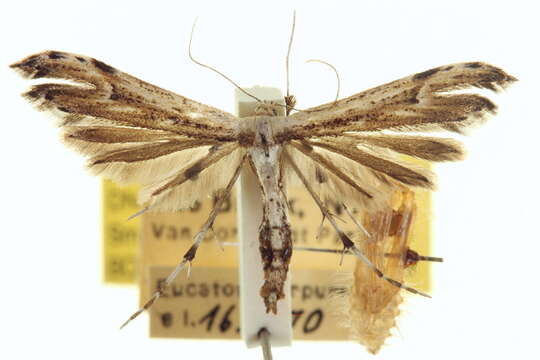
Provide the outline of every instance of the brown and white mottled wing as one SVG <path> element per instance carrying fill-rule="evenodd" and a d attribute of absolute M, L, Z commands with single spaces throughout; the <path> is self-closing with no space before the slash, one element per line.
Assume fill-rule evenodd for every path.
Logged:
<path fill-rule="evenodd" d="M 138 183 L 143 185 L 140 201 L 149 203 L 153 209 L 174 210 L 189 206 L 202 195 L 224 187 L 241 156 L 234 130 L 237 118 L 230 114 L 165 90 L 126 74 L 96 59 L 84 56 L 55 51 L 48 51 L 30 56 L 10 66 L 26 77 L 33 79 L 45 78 L 58 79 L 63 82 L 37 84 L 23 95 L 37 105 L 38 109 L 48 111 L 61 120 L 59 124 L 66 144 L 89 157 L 88 165 L 93 173 L 102 175 L 119 183 Z"/>
<path fill-rule="evenodd" d="M 21 72 L 23 76 L 34 79 L 45 78 L 68 80 L 74 84 L 42 84 L 34 86 L 25 94 L 28 99 L 36 101 L 45 109 L 54 109 L 62 112 L 66 123 L 75 123 L 82 118 L 89 117 L 113 121 L 115 125 L 169 131 L 176 134 L 203 139 L 226 141 L 234 140 L 233 131 L 236 117 L 220 110 L 207 106 L 140 80 L 93 58 L 55 51 L 47 51 L 26 58 L 10 66 Z"/>
<path fill-rule="evenodd" d="M 293 134 L 304 137 L 341 135 L 345 132 L 392 130 L 397 131 L 423 131 L 446 130 L 460 132 L 471 125 L 480 121 L 487 115 L 495 112 L 496 106 L 488 99 L 477 94 L 451 93 L 456 90 L 462 90 L 474 87 L 497 91 L 517 80 L 499 68 L 480 62 L 469 62 L 437 67 L 408 77 L 385 84 L 341 100 L 305 110 L 290 116 L 300 123 L 292 126 Z"/>
<path fill-rule="evenodd" d="M 490 114 L 495 113 L 496 105 L 481 95 L 455 90 L 466 90 L 472 88 L 480 88 L 497 91 L 517 80 L 498 68 L 481 62 L 469 62 L 438 67 L 362 92 L 347 98 L 292 114 L 289 125 L 277 136 L 291 144 L 288 149 L 302 165 L 305 172 L 314 182 L 326 179 L 320 175 L 324 170 L 338 195 L 346 199 L 354 191 L 369 204 L 377 200 L 385 200 L 385 194 L 393 193 L 398 183 L 411 187 L 433 188 L 433 176 L 427 171 L 404 160 L 411 157 L 432 161 L 453 161 L 463 158 L 463 149 L 458 141 L 443 138 L 396 134 L 406 132 L 449 131 L 462 133 L 468 127 L 480 123 Z"/>

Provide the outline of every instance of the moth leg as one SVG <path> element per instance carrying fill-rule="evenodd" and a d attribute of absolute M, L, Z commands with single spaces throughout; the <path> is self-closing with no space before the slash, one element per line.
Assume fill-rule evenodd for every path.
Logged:
<path fill-rule="evenodd" d="M 127 218 L 128 221 L 140 216 L 149 210 L 150 210 L 150 206 L 148 206 L 144 208 L 131 215 Z"/>
<path fill-rule="evenodd" d="M 240 162 L 226 188 L 218 194 L 217 198 L 208 218 L 196 235 L 193 244 L 183 256 L 181 261 L 166 279 L 165 281 L 160 284 L 158 288 L 147 302 L 138 310 L 134 313 L 121 325 L 120 329 L 124 328 L 126 325 L 140 315 L 144 311 L 149 309 L 172 283 L 177 276 L 187 265 L 188 267 L 188 276 L 189 276 L 192 262 L 200 245 L 206 236 L 207 232 L 211 229 L 223 202 L 228 196 L 237 180 L 244 162 L 245 156 Z"/>
<path fill-rule="evenodd" d="M 401 288 L 409 292 L 427 297 L 431 297 L 429 295 L 407 286 L 398 281 L 388 277 L 380 270 L 355 246 L 353 242 L 346 234 L 346 233 L 339 228 L 333 216 L 325 206 L 308 182 L 288 153 L 286 149 L 284 149 L 283 153 L 285 157 L 289 162 L 295 172 L 317 204 L 323 214 L 329 221 L 337 233 L 344 246 L 345 250 L 349 251 L 353 254 L 365 264 L 380 278 L 399 288 Z"/>
<path fill-rule="evenodd" d="M 323 230 L 323 227 L 326 216 L 323 214 L 320 225 L 317 232 L 316 238 L 315 238 L 317 242 L 319 240 Z"/>
<path fill-rule="evenodd" d="M 347 213 L 350 218 L 354 223 L 368 238 L 372 236 L 371 235 L 358 221 L 354 216 L 345 203 L 343 203 L 341 204 Z"/>
<path fill-rule="evenodd" d="M 212 236 L 213 240 L 217 241 L 217 242 L 219 246 L 221 251 L 224 251 L 224 246 L 223 241 L 218 238 L 213 227 L 214 226 L 210 227 L 210 231 L 212 232 Z"/>

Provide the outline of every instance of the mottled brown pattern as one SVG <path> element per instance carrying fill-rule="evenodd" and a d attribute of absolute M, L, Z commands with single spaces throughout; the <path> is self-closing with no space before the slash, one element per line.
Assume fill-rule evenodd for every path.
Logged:
<path fill-rule="evenodd" d="M 44 84 L 35 86 L 27 93 L 27 97 L 37 101 L 41 98 L 40 108 L 48 110 L 61 107 L 68 113 L 97 118 L 104 118 L 126 126 L 165 130 L 181 135 L 223 141 L 234 140 L 234 116 L 219 110 L 167 91 L 123 73 L 96 59 L 55 51 L 50 51 L 31 56 L 10 66 L 26 76 L 33 78 L 65 79 L 74 81 L 82 85 Z M 184 114 L 180 115 L 173 107 L 183 103 Z M 189 114 L 197 114 L 196 118 Z"/>
<path fill-rule="evenodd" d="M 290 226 L 287 220 L 282 227 L 269 227 L 268 218 L 263 219 L 259 234 L 259 250 L 261 254 L 265 276 L 265 281 L 260 290 L 260 294 L 264 301 L 268 312 L 277 313 L 277 301 L 285 297 L 283 285 L 288 273 L 289 265 L 292 252 L 292 248 L 291 231 Z M 272 232 L 279 232 L 280 238 L 289 239 L 288 244 L 281 249 L 274 249 L 271 244 Z M 283 265 L 278 267 L 272 265 L 272 262 L 276 259 L 282 260 Z M 276 298 L 271 300 L 271 294 L 275 294 Z M 282 281 L 275 281 L 279 279 Z"/>
<path fill-rule="evenodd" d="M 282 147 L 275 143 L 272 130 L 272 118 L 264 118 L 255 125 L 256 135 L 255 142 L 252 148 L 247 151 L 261 189 L 263 217 L 259 230 L 259 248 L 263 265 L 264 275 L 264 282 L 260 290 L 260 294 L 264 301 L 267 312 L 277 313 L 277 302 L 285 296 L 284 287 L 287 277 L 292 249 L 292 242 L 290 225 L 288 215 L 287 199 L 283 187 L 283 170 L 281 162 Z"/>
<path fill-rule="evenodd" d="M 347 131 L 374 131 L 388 129 L 400 131 L 415 131 L 438 130 L 461 131 L 473 123 L 480 121 L 489 113 L 495 111 L 495 105 L 486 98 L 472 94 L 439 94 L 445 92 L 472 87 L 484 88 L 496 91 L 517 80 L 499 68 L 483 63 L 463 63 L 439 67 L 377 87 L 341 100 L 316 107 L 291 115 L 292 119 L 297 119 L 301 124 L 292 127 L 294 135 L 298 138 L 314 136 L 337 135 Z"/>
<path fill-rule="evenodd" d="M 259 104 L 257 116 L 242 119 L 140 80 L 94 58 L 57 51 L 46 51 L 24 59 L 10 66 L 28 79 L 49 78 L 52 82 L 35 85 L 23 95 L 39 109 L 49 111 L 59 118 L 65 143 L 88 157 L 90 170 L 121 183 L 140 182 L 143 186 L 139 196 L 150 211 L 183 209 L 211 192 L 222 202 L 224 190 L 229 193 L 247 159 L 259 179 L 263 195 L 264 218 L 260 230 L 260 247 L 266 279 L 261 292 L 269 312 L 277 312 L 277 301 L 284 297 L 283 286 L 286 280 L 292 248 L 285 184 L 285 178 L 299 178 L 336 231 L 344 247 L 364 263 L 366 286 L 359 296 L 364 299 L 364 310 L 370 314 L 387 303 L 395 307 L 399 302 L 399 289 L 428 296 L 402 283 L 402 263 L 390 265 L 405 256 L 391 257 L 381 262 L 382 256 L 374 256 L 368 246 L 359 250 L 349 236 L 340 229 L 332 214 L 317 194 L 327 188 L 338 201 L 358 201 L 370 215 L 379 218 L 396 190 L 412 187 L 433 188 L 430 173 L 398 159 L 399 154 L 435 161 L 452 161 L 462 159 L 464 151 L 457 141 L 432 137 L 388 135 L 380 130 L 403 132 L 446 131 L 461 132 L 496 112 L 496 105 L 485 97 L 475 94 L 453 92 L 474 87 L 497 91 L 517 80 L 499 68 L 480 62 L 469 62 L 438 67 L 362 92 L 341 100 L 284 116 L 275 116 L 278 108 L 272 104 Z M 196 250 L 218 214 L 215 206 L 177 270 L 194 259 Z M 400 236 L 406 227 L 404 212 L 399 209 L 385 229 L 369 225 L 376 232 Z M 161 288 L 131 319 L 150 306 L 163 293 Z M 377 341 L 366 340 L 373 350 L 387 334 L 382 330 Z M 384 312 L 386 326 L 391 325 L 396 311 Z M 287 114 L 295 102 L 294 97 L 286 97 Z M 394 248 L 390 253 L 404 254 L 403 249 Z"/>

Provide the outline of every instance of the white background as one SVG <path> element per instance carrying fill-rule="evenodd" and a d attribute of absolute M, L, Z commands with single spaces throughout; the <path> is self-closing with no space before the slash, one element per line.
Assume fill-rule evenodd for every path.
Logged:
<path fill-rule="evenodd" d="M 188 61 L 187 44 L 192 22 L 199 15 L 193 49 L 200 60 L 221 70 L 245 87 L 257 84 L 285 87 L 284 61 L 293 9 L 297 8 L 297 31 L 293 49 L 291 83 L 300 109 L 332 100 L 335 95 L 334 74 L 322 65 L 302 63 L 311 57 L 326 60 L 340 69 L 342 97 L 434 66 L 463 61 L 485 61 L 499 66 L 521 80 L 505 93 L 493 97 L 500 107 L 500 114 L 465 140 L 470 154 L 464 163 L 438 165 L 439 183 L 434 214 L 436 247 L 434 255 L 445 257 L 445 263 L 436 266 L 433 300 L 413 299 L 405 306 L 399 332 L 381 352 L 380 359 L 538 358 L 539 295 L 538 288 L 539 235 L 537 167 L 539 117 L 538 22 L 534 1 L 493 1 L 397 2 L 375 1 L 308 3 L 251 2 L 248 7 L 232 1 L 225 5 L 204 2 L 36 1 L 2 1 L 1 18 L 0 82 L 2 111 L 1 167 L 0 336 L 0 359 L 54 358 L 59 359 L 92 359 L 261 358 L 260 350 L 246 350 L 241 342 L 161 340 L 147 339 L 147 318 L 140 319 L 121 332 L 116 328 L 137 305 L 135 288 L 106 287 L 101 283 L 99 182 L 83 171 L 83 159 L 61 146 L 51 121 L 32 109 L 19 95 L 29 85 L 6 66 L 34 52 L 51 49 L 90 55 L 149 82 L 228 111 L 233 111 L 233 87 L 219 76 Z M 274 349 L 275 359 L 369 358 L 361 346 L 353 343 L 296 343 L 292 348 Z"/>

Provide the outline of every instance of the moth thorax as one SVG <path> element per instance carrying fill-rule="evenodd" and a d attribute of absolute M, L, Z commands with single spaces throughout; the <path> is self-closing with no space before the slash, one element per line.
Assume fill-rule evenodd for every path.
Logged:
<path fill-rule="evenodd" d="M 255 109 L 255 115 L 260 116 L 278 116 L 283 115 L 284 111 L 284 110 L 283 106 L 278 104 L 274 102 L 266 101 L 265 101 L 258 103 L 258 104 Z"/>

